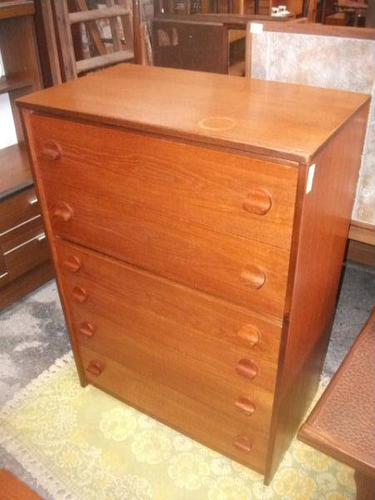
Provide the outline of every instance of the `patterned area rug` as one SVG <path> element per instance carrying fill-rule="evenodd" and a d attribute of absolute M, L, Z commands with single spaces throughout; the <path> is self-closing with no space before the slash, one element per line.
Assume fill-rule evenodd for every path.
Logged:
<path fill-rule="evenodd" d="M 352 470 L 295 440 L 286 455 L 271 485 L 267 488 L 263 485 L 261 476 L 195 442 L 90 386 L 82 389 L 79 384 L 71 352 L 62 358 L 19 393 L 0 413 L 0 441 L 55 499 L 102 500 L 106 499 L 157 500 L 237 500 L 264 499 L 303 500 L 347 500 L 356 497 Z"/>

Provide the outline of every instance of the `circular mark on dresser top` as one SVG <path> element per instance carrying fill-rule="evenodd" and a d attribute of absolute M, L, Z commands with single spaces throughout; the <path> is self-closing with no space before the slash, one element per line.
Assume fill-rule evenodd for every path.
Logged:
<path fill-rule="evenodd" d="M 237 122 L 235 119 L 223 116 L 213 116 L 209 117 L 203 119 L 198 122 L 199 127 L 203 129 L 215 131 L 223 131 L 233 129 Z"/>

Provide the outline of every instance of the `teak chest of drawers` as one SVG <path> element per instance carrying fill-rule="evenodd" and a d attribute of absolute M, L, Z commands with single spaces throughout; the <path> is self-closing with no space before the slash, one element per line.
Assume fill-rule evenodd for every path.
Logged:
<path fill-rule="evenodd" d="M 369 99 L 364 95 L 209 74 L 129 65 L 122 65 L 22 99 L 20 103 L 61 294 L 81 383 L 91 383 L 226 455 L 264 474 L 269 482 L 317 388 L 334 311 L 364 137 Z"/>

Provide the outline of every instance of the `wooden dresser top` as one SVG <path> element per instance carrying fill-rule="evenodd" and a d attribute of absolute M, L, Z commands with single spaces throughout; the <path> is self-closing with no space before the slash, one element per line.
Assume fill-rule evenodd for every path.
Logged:
<path fill-rule="evenodd" d="M 219 145 L 304 163 L 309 162 L 314 155 L 326 142 L 355 112 L 370 100 L 368 95 L 298 85 L 264 81 L 216 74 L 123 64 L 70 82 L 23 97 L 18 101 L 22 106 L 51 113 L 176 137 L 214 145 Z"/>

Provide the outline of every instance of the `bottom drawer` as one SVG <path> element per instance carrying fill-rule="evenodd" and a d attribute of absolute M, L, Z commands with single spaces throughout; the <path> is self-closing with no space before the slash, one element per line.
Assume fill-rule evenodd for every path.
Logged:
<path fill-rule="evenodd" d="M 11 231 L 8 235 L 0 240 L 1 257 L 2 265 L 2 272 L 0 278 L 0 286 L 3 286 L 12 281 L 48 260 L 50 255 L 49 251 L 49 247 L 42 223 L 40 219 L 31 221 L 24 226 L 21 231 Z M 13 238 L 13 232 L 15 233 Z"/>
<path fill-rule="evenodd" d="M 235 460 L 264 474 L 267 449 L 268 437 L 267 433 L 252 429 L 242 421 L 231 418 L 214 410 L 207 406 L 153 380 L 134 373 L 125 366 L 80 345 L 79 351 L 88 382 L 120 399 L 207 446 Z"/>

